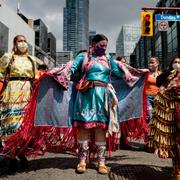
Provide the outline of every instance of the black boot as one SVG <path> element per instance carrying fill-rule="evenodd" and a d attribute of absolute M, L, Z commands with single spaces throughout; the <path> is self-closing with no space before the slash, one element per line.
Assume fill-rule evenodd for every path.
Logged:
<path fill-rule="evenodd" d="M 25 155 L 19 155 L 18 157 L 20 161 L 21 169 L 25 170 L 29 168 L 27 167 L 29 167 L 27 157 L 26 159 Z"/>
<path fill-rule="evenodd" d="M 17 159 L 11 159 L 10 157 L 9 162 L 9 164 L 7 173 L 10 174 L 15 174 L 17 170 Z"/>

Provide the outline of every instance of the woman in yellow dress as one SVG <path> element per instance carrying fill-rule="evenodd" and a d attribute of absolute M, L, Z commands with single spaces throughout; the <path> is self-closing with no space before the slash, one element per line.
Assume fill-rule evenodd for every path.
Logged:
<path fill-rule="evenodd" d="M 32 82 L 35 78 L 36 68 L 35 57 L 29 55 L 28 50 L 28 45 L 25 36 L 19 35 L 14 38 L 13 45 L 14 45 L 12 53 L 5 53 L 0 60 L 0 79 L 4 79 L 4 85 L 5 87 L 2 96 L 0 106 L 0 140 L 3 142 L 10 134 L 15 133 L 22 123 L 26 104 L 29 100 L 31 89 Z M 9 171 L 14 172 L 16 171 L 16 165 L 17 159 L 11 159 L 9 166 Z M 23 167 L 27 166 L 27 159 L 23 155 L 19 157 Z"/>

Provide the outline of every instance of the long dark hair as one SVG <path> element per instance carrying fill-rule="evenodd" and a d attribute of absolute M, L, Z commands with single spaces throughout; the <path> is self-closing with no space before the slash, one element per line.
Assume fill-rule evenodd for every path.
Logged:
<path fill-rule="evenodd" d="M 172 71 L 173 69 L 173 67 L 172 66 L 175 59 L 180 58 L 178 56 L 174 56 L 171 61 L 169 65 L 169 69 L 167 70 Z"/>
<path fill-rule="evenodd" d="M 92 44 L 95 43 L 97 43 L 103 40 L 109 41 L 108 40 L 108 39 L 105 35 L 101 34 L 98 34 L 94 36 L 92 40 Z"/>
<path fill-rule="evenodd" d="M 168 69 L 167 69 L 161 74 L 157 77 L 156 81 L 156 85 L 159 87 L 166 83 L 167 81 L 168 76 L 170 75 L 172 70 L 173 70 L 173 67 L 172 66 L 175 59 L 179 57 L 178 56 L 174 56 L 171 61 L 169 65 Z"/>

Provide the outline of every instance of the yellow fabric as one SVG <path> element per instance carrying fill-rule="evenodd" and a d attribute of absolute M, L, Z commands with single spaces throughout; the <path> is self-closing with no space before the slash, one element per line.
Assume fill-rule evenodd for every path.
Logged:
<path fill-rule="evenodd" d="M 2 132 L 0 135 L 0 139 L 2 139 L 15 132 L 20 126 L 22 122 L 26 104 L 28 103 L 31 92 L 31 81 L 10 80 L 7 84 L 5 91 L 3 92 L 1 101 L 0 106 L 0 131 Z M 36 72 L 36 66 L 35 57 L 31 56 L 30 55 L 31 61 L 25 54 L 24 56 L 14 55 L 14 60 L 10 68 L 10 77 L 14 77 L 14 78 L 18 77 L 33 78 Z M 0 59 L 0 79 L 4 78 L 6 71 L 6 69 L 8 65 L 12 58 L 12 54 L 11 53 L 7 53 L 1 58 Z"/>
<path fill-rule="evenodd" d="M 9 107 L 9 104 L 13 104 L 14 101 L 14 104 L 26 102 L 28 101 L 31 91 L 30 92 L 31 85 L 29 81 L 10 81 L 7 85 L 6 89 L 3 94 L 3 103 L 7 104 Z"/>
<path fill-rule="evenodd" d="M 6 119 L 1 121 L 1 124 L 5 124 L 19 121 L 20 122 L 22 122 L 23 118 L 23 116 L 21 115 L 13 117 L 11 117 L 6 118 Z"/>
<path fill-rule="evenodd" d="M 33 66 L 31 62 L 26 55 L 22 56 L 16 55 L 14 55 L 14 61 L 11 66 L 10 78 L 11 77 L 25 77 L 32 78 L 34 77 L 34 73 L 36 73 L 37 72 L 33 72 Z M 7 67 L 9 63 L 12 58 L 12 54 L 10 53 L 6 53 L 0 60 L 0 78 L 4 78 L 4 77 L 6 70 Z M 35 61 L 34 64 L 36 64 Z M 36 67 L 35 68 L 36 70 Z"/>

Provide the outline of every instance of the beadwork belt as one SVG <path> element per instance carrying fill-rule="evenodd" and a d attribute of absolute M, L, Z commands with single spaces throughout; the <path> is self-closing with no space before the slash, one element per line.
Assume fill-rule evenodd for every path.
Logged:
<path fill-rule="evenodd" d="M 97 86 L 106 87 L 107 85 L 107 83 L 100 81 L 93 81 L 93 86 Z"/>
<path fill-rule="evenodd" d="M 10 77 L 9 81 L 17 81 L 15 80 L 24 81 L 32 81 L 33 79 L 34 78 L 24 77 Z"/>

